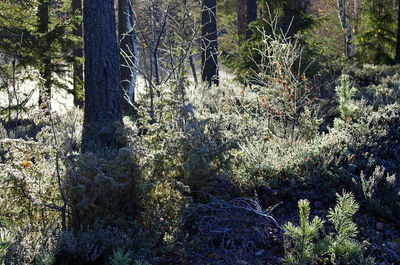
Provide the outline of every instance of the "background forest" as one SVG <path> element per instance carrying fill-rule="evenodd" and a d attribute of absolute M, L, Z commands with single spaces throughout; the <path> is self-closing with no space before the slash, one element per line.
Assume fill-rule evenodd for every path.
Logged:
<path fill-rule="evenodd" d="M 353 265 L 400 265 L 400 0 L 1 0 L 0 9 L 0 264 L 71 265 L 95 264 L 116 265 L 178 264 L 183 265 L 232 264 Z"/>

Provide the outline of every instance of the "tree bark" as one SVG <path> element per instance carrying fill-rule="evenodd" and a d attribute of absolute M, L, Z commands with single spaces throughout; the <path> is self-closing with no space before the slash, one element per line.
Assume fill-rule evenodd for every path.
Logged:
<path fill-rule="evenodd" d="M 85 81 L 84 79 L 85 92 L 84 120 L 82 142 L 82 152 L 98 152 L 109 149 L 114 149 L 118 147 L 117 138 L 117 129 L 122 127 L 120 78 L 119 67 L 119 50 L 116 31 L 115 13 L 113 1 L 105 0 L 84 0 L 84 15 L 83 19 L 84 29 L 84 52 L 85 62 L 84 67 Z"/>
<path fill-rule="evenodd" d="M 257 19 L 257 0 L 237 0 L 237 27 L 239 38 L 243 37 L 244 35 L 245 39 L 248 39 L 251 37 L 252 33 L 249 29 L 249 24 Z"/>
<path fill-rule="evenodd" d="M 246 21 L 246 1 L 244 0 L 235 0 L 237 1 L 236 5 L 237 9 L 237 32 L 239 36 L 239 38 L 245 35 L 246 29 L 247 28 Z"/>
<path fill-rule="evenodd" d="M 42 58 L 42 64 L 39 71 L 42 79 L 44 80 L 44 84 L 40 85 L 39 92 L 39 98 L 38 102 L 39 106 L 44 112 L 47 116 L 51 110 L 51 97 L 52 79 L 51 75 L 52 71 L 51 59 L 47 53 L 50 48 L 51 44 L 48 37 L 44 35 L 44 45 L 41 49 L 42 53 L 40 57 Z M 38 10 L 38 32 L 44 34 L 48 33 L 49 29 L 50 21 L 50 17 L 49 10 L 50 2 L 46 0 L 40 0 Z"/>
<path fill-rule="evenodd" d="M 135 103 L 135 90 L 137 75 L 137 71 L 139 56 L 139 52 L 136 33 L 133 28 L 132 10 L 130 5 L 129 0 L 118 0 L 118 10 L 119 17 L 118 21 L 120 49 L 120 59 L 121 85 L 123 90 L 126 94 L 128 98 L 126 99 L 131 103 Z"/>
<path fill-rule="evenodd" d="M 246 0 L 246 29 L 247 27 L 246 34 L 246 39 L 248 39 L 251 37 L 252 33 L 252 31 L 248 28 L 250 23 L 251 23 L 257 19 L 257 0 Z"/>
<path fill-rule="evenodd" d="M 216 0 L 203 0 L 202 13 L 202 78 L 203 82 L 207 82 L 211 86 L 212 84 L 217 85 L 219 84 L 218 67 L 218 51 L 217 32 L 216 9 Z"/>
<path fill-rule="evenodd" d="M 398 16 L 397 21 L 398 19 L 397 32 L 397 37 L 396 54 L 396 63 L 399 64 L 400 64 L 400 0 L 397 0 L 398 8 Z"/>
<path fill-rule="evenodd" d="M 83 68 L 81 62 L 76 61 L 73 65 L 73 89 L 74 105 L 79 107 L 83 107 Z M 82 13 L 82 0 L 72 0 L 71 5 L 72 13 L 74 14 L 78 12 Z M 80 48 L 74 49 L 73 54 L 75 58 L 80 59 L 83 57 L 83 47 L 78 47 Z M 74 35 L 79 38 L 82 38 L 82 24 L 77 25 L 73 32 Z"/>
<path fill-rule="evenodd" d="M 337 4 L 339 13 L 339 18 L 343 29 L 345 33 L 346 49 L 346 55 L 348 56 L 352 56 L 353 54 L 353 38 L 351 30 L 347 22 L 347 19 L 345 6 L 343 0 L 337 0 Z"/>

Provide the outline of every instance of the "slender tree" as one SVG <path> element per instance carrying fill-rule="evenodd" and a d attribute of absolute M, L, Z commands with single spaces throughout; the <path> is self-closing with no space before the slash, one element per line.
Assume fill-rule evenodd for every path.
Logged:
<path fill-rule="evenodd" d="M 75 60 L 73 66 L 73 91 L 74 103 L 76 106 L 83 107 L 83 69 L 82 64 L 80 60 L 83 56 L 83 47 L 79 47 L 74 49 L 73 53 Z M 78 12 L 82 13 L 82 0 L 72 0 L 71 5 L 72 13 L 75 14 Z M 73 33 L 77 38 L 82 38 L 82 25 L 83 24 L 79 23 L 74 30 Z"/>
<path fill-rule="evenodd" d="M 212 84 L 219 85 L 218 66 L 218 60 L 217 56 L 218 50 L 217 34 L 216 5 L 216 0 L 203 0 L 202 11 L 202 78 L 203 82 L 207 82 L 210 86 Z"/>
<path fill-rule="evenodd" d="M 42 60 L 41 65 L 39 70 L 41 77 L 44 81 L 44 84 L 40 86 L 39 91 L 39 99 L 38 103 L 40 108 L 41 108 L 48 114 L 51 109 L 51 95 L 52 79 L 51 75 L 52 71 L 51 58 L 49 55 L 49 52 L 51 43 L 49 38 L 45 37 L 41 39 L 45 42 L 41 43 L 40 52 L 40 57 Z M 50 15 L 49 10 L 50 2 L 46 0 L 40 0 L 38 8 L 38 23 L 37 27 L 39 33 L 45 35 L 49 32 L 50 20 Z"/>
<path fill-rule="evenodd" d="M 122 117 L 120 105 L 121 101 L 120 79 L 119 66 L 119 50 L 116 31 L 115 12 L 113 1 L 107 0 L 84 0 L 83 16 L 84 34 L 84 54 L 85 62 L 84 67 L 85 81 L 84 79 L 85 93 L 84 120 L 82 143 L 82 152 L 95 152 L 107 149 L 112 149 L 117 147 L 116 131 L 118 124 L 122 124 Z"/>
<path fill-rule="evenodd" d="M 251 37 L 252 33 L 251 30 L 248 29 L 249 24 L 256 20 L 257 18 L 257 0 L 247 0 L 246 3 L 246 27 L 247 25 L 246 37 L 247 39 Z"/>
<path fill-rule="evenodd" d="M 348 56 L 352 56 L 353 54 L 353 36 L 350 28 L 347 21 L 347 16 L 346 12 L 345 3 L 343 0 L 337 0 L 337 4 L 339 13 L 339 18 L 343 29 L 345 33 L 346 47 L 346 55 Z"/>
<path fill-rule="evenodd" d="M 118 29 L 119 33 L 120 53 L 120 59 L 121 85 L 124 92 L 127 96 L 127 98 L 131 103 L 135 102 L 135 87 L 137 76 L 138 69 L 139 55 L 138 42 L 136 34 L 133 27 L 133 18 L 131 6 L 129 0 L 118 0 Z"/>
<path fill-rule="evenodd" d="M 240 37 L 244 35 L 246 31 L 247 26 L 246 23 L 246 1 L 242 0 L 236 0 L 237 18 L 237 32 L 239 36 Z"/>
<path fill-rule="evenodd" d="M 400 0 L 397 0 L 398 9 L 397 24 L 397 35 L 396 52 L 396 63 L 399 64 L 400 64 Z"/>

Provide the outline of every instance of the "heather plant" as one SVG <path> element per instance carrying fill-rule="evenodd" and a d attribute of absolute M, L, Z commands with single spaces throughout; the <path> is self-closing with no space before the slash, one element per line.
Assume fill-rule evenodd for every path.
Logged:
<path fill-rule="evenodd" d="M 373 172 L 370 176 L 366 176 L 362 170 L 360 176 L 360 184 L 364 198 L 371 213 L 381 218 L 392 221 L 397 222 L 399 215 L 400 205 L 399 201 L 400 197 L 400 184 L 396 175 L 396 174 L 391 175 L 385 172 L 385 168 L 381 166 L 377 166 Z"/>
<path fill-rule="evenodd" d="M 354 98 L 359 100 L 364 99 L 367 103 L 375 108 L 381 107 L 387 105 L 393 104 L 399 101 L 399 77 L 398 72 L 400 68 L 396 65 L 364 65 L 361 67 L 355 67 L 345 70 L 347 74 L 351 76 L 354 86 L 357 87 L 357 92 Z"/>
<path fill-rule="evenodd" d="M 87 264 L 93 262 L 98 262 L 104 259 L 113 257 L 113 251 L 129 249 L 136 249 L 137 245 L 133 238 L 134 237 L 133 232 L 127 229 L 123 230 L 119 228 L 108 226 L 103 222 L 99 221 L 88 228 L 81 227 L 75 231 L 66 231 L 61 234 L 57 243 L 58 256 L 59 260 L 67 261 L 76 264 Z"/>

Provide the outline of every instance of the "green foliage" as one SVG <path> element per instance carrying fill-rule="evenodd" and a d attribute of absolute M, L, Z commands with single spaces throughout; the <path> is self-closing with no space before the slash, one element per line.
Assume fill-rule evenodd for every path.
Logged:
<path fill-rule="evenodd" d="M 112 257 L 110 257 L 110 265 L 151 265 L 150 263 L 145 260 L 137 259 L 138 260 L 133 260 L 132 257 L 133 255 L 131 251 L 125 251 L 121 249 L 116 249 L 118 250 L 114 251 Z"/>
<path fill-rule="evenodd" d="M 0 25 L 2 36 L 0 43 L 0 52 L 10 61 L 15 61 L 15 69 L 18 74 L 35 69 L 42 73 L 46 70 L 50 72 L 50 83 L 55 87 L 66 89 L 68 88 L 65 81 L 65 75 L 72 64 L 82 63 L 73 54 L 73 50 L 81 45 L 82 41 L 71 33 L 81 20 L 80 14 L 71 14 L 65 9 L 70 7 L 70 1 L 63 1 L 64 6 L 59 3 L 55 4 L 49 4 L 49 27 L 47 32 L 41 32 L 39 24 L 40 16 L 44 16 L 36 11 L 41 4 L 47 5 L 49 1 L 21 1 L 5 0 L 0 3 L 0 10 L 2 15 L 0 18 Z M 82 91 L 66 91 L 77 94 L 77 96 L 82 96 Z M 43 76 L 38 79 L 40 86 L 44 86 Z M 7 83 L 11 92 L 12 83 L 10 78 Z M 12 64 L 9 64 L 3 67 L 11 71 Z"/>
<path fill-rule="evenodd" d="M 37 262 L 36 261 L 36 265 L 53 265 L 55 262 L 55 258 L 53 254 L 46 253 L 46 254 L 40 256 Z"/>
<path fill-rule="evenodd" d="M 167 182 L 163 183 L 147 184 L 143 184 L 143 189 L 148 188 L 141 199 L 140 205 L 142 209 L 139 221 L 142 225 L 146 237 L 150 239 L 150 243 L 155 245 L 161 242 L 166 248 L 173 246 L 175 242 L 180 235 L 181 230 L 181 226 L 183 222 L 183 211 L 187 208 L 190 201 L 187 197 L 185 197 L 179 189 L 179 183 L 172 184 Z"/>
<path fill-rule="evenodd" d="M 299 201 L 299 215 L 300 219 L 299 228 L 290 223 L 286 224 L 284 227 L 286 235 L 290 236 L 290 240 L 292 244 L 288 246 L 286 250 L 285 261 L 286 264 L 313 264 L 318 261 L 323 261 L 323 264 L 375 264 L 372 258 L 364 258 L 364 251 L 367 243 L 361 243 L 356 240 L 357 230 L 357 225 L 352 221 L 353 215 L 358 211 L 359 206 L 351 193 L 344 192 L 342 195 L 337 194 L 337 203 L 335 207 L 329 210 L 328 219 L 333 225 L 334 231 L 324 238 L 320 238 L 319 231 L 323 226 L 323 222 L 317 216 L 311 223 L 309 220 L 309 202 L 306 200 Z"/>
<path fill-rule="evenodd" d="M 286 235 L 291 237 L 293 244 L 291 248 L 286 250 L 287 252 L 284 263 L 289 264 L 308 264 L 313 262 L 317 257 L 315 250 L 315 239 L 318 238 L 319 231 L 323 226 L 323 221 L 319 217 L 315 217 L 311 222 L 309 221 L 310 209 L 309 202 L 306 200 L 300 200 L 298 203 L 300 221 L 298 227 L 289 222 L 284 227 Z"/>
<path fill-rule="evenodd" d="M 342 75 L 339 80 L 339 85 L 335 89 L 339 102 L 339 108 L 340 116 L 341 120 L 335 118 L 335 126 L 342 126 L 346 127 L 352 120 L 358 118 L 356 117 L 357 111 L 357 107 L 352 100 L 357 91 L 352 85 L 351 77 L 348 75 Z"/>
<path fill-rule="evenodd" d="M 385 167 L 377 166 L 371 175 L 368 178 L 362 171 L 360 177 L 360 184 L 364 198 L 367 204 L 369 211 L 373 214 L 385 220 L 389 220 L 397 222 L 399 215 L 397 214 L 400 209 L 400 195 L 399 191 L 400 183 L 396 175 L 385 174 Z"/>
<path fill-rule="evenodd" d="M 375 64 L 385 64 L 392 63 L 395 55 L 397 22 L 396 19 L 397 15 L 395 10 L 393 0 L 383 0 L 379 1 L 371 0 L 366 0 L 362 12 L 362 17 L 360 23 L 360 32 L 357 36 L 356 42 L 358 51 L 358 57 L 361 62 Z"/>
<path fill-rule="evenodd" d="M 134 208 L 137 191 L 136 187 L 137 183 L 137 175 L 138 171 L 134 156 L 129 148 L 119 150 L 117 154 L 112 158 L 105 156 L 97 156 L 93 154 L 83 154 L 69 159 L 70 177 L 69 187 L 71 203 L 75 212 L 74 216 L 78 219 L 73 220 L 73 225 L 77 227 L 81 225 L 89 225 L 93 224 L 98 220 L 102 220 L 115 225 L 125 223 L 128 219 L 134 215 Z"/>
<path fill-rule="evenodd" d="M 110 259 L 110 264 L 113 265 L 128 265 L 132 264 L 133 261 L 131 257 L 132 255 L 133 254 L 129 251 L 125 251 L 121 249 L 117 249 L 119 250 L 114 250 L 113 255 Z"/>
<path fill-rule="evenodd" d="M 0 262 L 2 262 L 4 261 L 4 257 L 7 253 L 8 248 L 11 246 L 14 240 L 14 236 L 7 230 L 3 228 L 0 228 Z"/>
<path fill-rule="evenodd" d="M 239 80 L 243 83 L 253 83 L 253 76 L 265 70 L 259 67 L 269 62 L 272 57 L 265 57 L 266 45 L 268 48 L 268 42 L 279 41 L 278 37 L 283 38 L 289 43 L 295 39 L 296 34 L 312 27 L 314 21 L 313 16 L 307 13 L 306 9 L 297 2 L 296 4 L 290 3 L 292 1 L 266 1 L 262 0 L 258 4 L 260 16 L 250 26 L 253 33 L 251 38 L 247 41 L 243 41 L 238 50 L 238 54 L 234 54 L 226 56 L 226 61 L 235 71 Z"/>
<path fill-rule="evenodd" d="M 359 206 L 354 199 L 354 196 L 350 193 L 345 192 L 341 195 L 337 194 L 337 203 L 334 209 L 330 209 L 327 217 L 331 223 L 333 223 L 336 234 L 335 236 L 331 236 L 328 240 L 329 244 L 327 251 L 332 263 L 359 264 L 358 262 L 360 257 L 362 258 L 362 253 L 364 246 L 356 241 L 355 238 L 357 234 L 357 225 L 352 220 L 352 218 L 359 208 Z"/>

